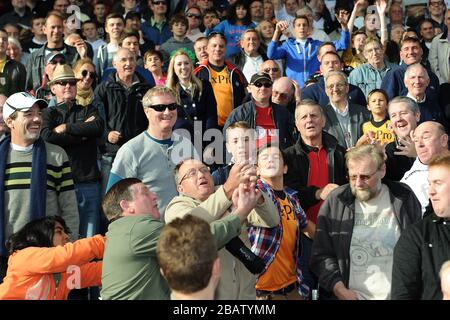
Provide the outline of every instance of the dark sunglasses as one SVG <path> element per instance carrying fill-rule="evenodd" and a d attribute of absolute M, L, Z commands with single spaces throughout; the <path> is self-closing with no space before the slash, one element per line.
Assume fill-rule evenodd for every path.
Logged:
<path fill-rule="evenodd" d="M 201 19 L 201 16 L 196 14 L 190 13 L 186 14 L 186 16 L 190 18 Z"/>
<path fill-rule="evenodd" d="M 66 60 L 64 58 L 60 58 L 58 59 L 54 59 L 49 62 L 54 65 L 59 64 L 66 64 Z"/>
<path fill-rule="evenodd" d="M 152 1 L 152 4 L 155 5 L 166 5 L 166 2 L 164 1 Z"/>
<path fill-rule="evenodd" d="M 53 83 L 58 85 L 65 86 L 68 84 L 71 86 L 75 86 L 76 85 L 76 81 L 74 80 L 60 80 L 62 81 L 57 81 Z"/>
<path fill-rule="evenodd" d="M 176 103 L 173 103 L 169 104 L 161 104 L 148 106 L 158 112 L 163 112 L 167 109 L 169 109 L 171 111 L 175 110 L 179 107 L 178 106 Z"/>
<path fill-rule="evenodd" d="M 254 85 L 254 86 L 258 88 L 260 88 L 264 86 L 264 88 L 270 88 L 272 87 L 272 83 L 268 82 L 257 82 L 252 84 Z"/>
<path fill-rule="evenodd" d="M 83 78 L 87 76 L 89 73 L 89 77 L 92 79 L 94 79 L 96 75 L 95 72 L 90 72 L 87 70 L 83 70 L 81 73 L 81 74 Z"/>

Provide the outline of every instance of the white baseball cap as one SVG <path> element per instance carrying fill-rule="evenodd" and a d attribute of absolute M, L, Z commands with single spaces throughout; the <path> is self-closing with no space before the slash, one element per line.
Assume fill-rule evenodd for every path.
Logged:
<path fill-rule="evenodd" d="M 41 99 L 37 99 L 28 93 L 26 92 L 19 92 L 10 96 L 5 102 L 3 108 L 3 116 L 5 120 L 10 117 L 10 115 L 17 111 L 25 112 L 31 109 L 33 105 L 37 103 L 41 109 L 45 108 L 49 105 L 45 100 Z"/>

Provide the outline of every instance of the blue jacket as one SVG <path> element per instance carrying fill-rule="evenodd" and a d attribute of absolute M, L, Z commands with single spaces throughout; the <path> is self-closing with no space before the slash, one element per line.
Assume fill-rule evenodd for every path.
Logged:
<path fill-rule="evenodd" d="M 168 40 L 168 39 L 172 37 L 172 33 L 168 24 L 169 23 L 165 23 L 161 31 L 159 31 L 159 29 L 155 27 L 150 25 L 150 22 L 146 22 L 142 24 L 141 25 L 141 31 L 143 32 L 144 38 L 151 41 L 156 45 L 160 45 Z"/>
<path fill-rule="evenodd" d="M 318 82 L 305 88 L 302 91 L 302 99 L 310 99 L 316 101 L 320 106 L 324 107 L 329 104 L 329 98 L 325 91 L 325 84 L 323 76 Z M 349 103 L 354 103 L 363 106 L 367 105 L 366 99 L 361 89 L 355 85 L 349 84 L 349 90 L 348 97 Z"/>
<path fill-rule="evenodd" d="M 302 45 L 292 38 L 290 38 L 281 44 L 277 42 L 273 41 L 270 42 L 268 48 L 267 55 L 269 59 L 286 59 L 286 76 L 294 80 L 303 88 L 305 81 L 320 68 L 320 63 L 317 58 L 317 51 L 322 42 L 323 41 L 315 40 L 308 38 L 305 45 L 306 50 L 303 50 Z M 348 31 L 342 31 L 339 41 L 332 41 L 338 51 L 347 49 L 349 45 L 350 36 Z"/>
<path fill-rule="evenodd" d="M 228 20 L 224 20 L 217 25 L 212 29 L 207 29 L 205 33 L 208 35 L 212 32 L 219 32 L 223 34 L 227 40 L 227 48 L 225 57 L 227 58 L 233 55 L 240 53 L 240 49 L 239 42 L 242 32 L 243 33 L 248 29 L 252 28 L 256 28 L 256 26 L 253 22 L 247 25 L 241 26 L 231 24 Z"/>
<path fill-rule="evenodd" d="M 381 84 L 381 88 L 387 92 L 389 100 L 393 99 L 394 97 L 401 96 L 406 96 L 407 92 L 404 82 L 404 76 L 408 65 L 402 63 L 399 67 L 387 73 L 383 80 Z M 427 97 L 431 97 L 434 99 L 438 99 L 439 89 L 439 79 L 431 70 L 427 69 L 428 74 L 430 78 L 430 83 L 426 90 Z"/>

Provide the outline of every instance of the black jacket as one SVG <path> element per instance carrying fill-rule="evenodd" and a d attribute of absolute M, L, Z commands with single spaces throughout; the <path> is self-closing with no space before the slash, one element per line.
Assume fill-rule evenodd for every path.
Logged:
<path fill-rule="evenodd" d="M 320 209 L 318 218 L 310 263 L 311 270 L 318 276 L 320 287 L 332 295 L 333 289 L 336 283 L 342 281 L 348 289 L 350 270 L 350 248 L 354 225 L 355 209 L 355 199 L 348 184 L 336 188 L 326 199 Z M 421 206 L 413 191 L 405 184 L 386 180 L 385 183 L 389 189 L 391 203 L 401 231 L 403 231 L 408 226 L 420 220 L 422 215 Z"/>
<path fill-rule="evenodd" d="M 275 126 L 279 131 L 279 137 L 280 147 L 284 149 L 292 145 L 295 141 L 293 136 L 295 128 L 294 119 L 286 107 L 283 107 L 273 103 L 271 103 L 272 111 L 272 116 Z M 231 124 L 240 121 L 246 121 L 251 128 L 256 129 L 256 118 L 255 105 L 253 101 L 245 103 L 232 111 L 228 117 L 223 129 L 224 137 L 226 133 L 226 130 Z"/>
<path fill-rule="evenodd" d="M 404 175 L 412 166 L 416 158 L 412 158 L 402 155 L 395 155 L 394 152 L 399 151 L 396 146 L 396 140 L 386 145 L 385 151 L 387 156 L 386 163 L 386 172 L 385 179 L 396 181 L 400 181 Z"/>
<path fill-rule="evenodd" d="M 7 58 L 7 61 L 5 65 L 2 73 L 0 73 L 0 93 L 8 97 L 9 96 L 17 92 L 25 91 L 26 76 L 27 74 L 25 67 L 23 64 L 14 60 Z"/>
<path fill-rule="evenodd" d="M 209 81 L 205 80 L 201 80 L 202 84 L 202 89 L 201 96 L 198 91 L 194 93 L 193 99 L 179 84 L 179 92 L 181 105 L 177 111 L 177 120 L 172 130 L 179 129 L 184 129 L 188 130 L 191 136 L 191 142 L 194 143 L 194 129 L 195 121 L 202 121 L 201 129 L 202 131 L 199 137 L 201 139 L 206 130 L 213 128 L 217 128 L 217 106 L 216 101 L 212 87 Z M 200 134 L 200 132 L 196 132 L 196 134 Z"/>
<path fill-rule="evenodd" d="M 426 300 L 442 300 L 442 295 L 439 274 L 440 269 L 443 263 L 450 259 L 450 220 L 440 218 L 433 212 L 422 220 L 407 228 L 400 237 L 395 248 L 392 276 L 391 299 Z"/>
<path fill-rule="evenodd" d="M 128 90 L 116 81 L 116 72 L 113 72 L 106 81 L 103 82 L 95 88 L 93 104 L 98 110 L 105 122 L 105 129 L 101 151 L 104 154 L 115 155 L 117 151 L 122 145 L 148 128 L 148 120 L 144 112 L 142 104 L 142 99 L 145 94 L 151 87 L 136 72 L 135 75 L 139 81 L 135 82 Z M 120 132 L 122 137 L 117 144 L 112 144 L 108 142 L 107 137 L 110 131 L 116 131 Z"/>
<path fill-rule="evenodd" d="M 43 110 L 43 123 L 41 133 L 42 138 L 47 142 L 58 145 L 65 150 L 69 158 L 71 165 L 73 178 L 75 183 L 92 182 L 97 182 L 100 178 L 100 172 L 97 163 L 97 146 L 96 139 L 103 134 L 104 124 L 96 109 L 91 105 L 85 107 L 75 104 L 69 108 L 66 104 L 63 103 L 56 106 L 49 107 Z M 57 133 L 53 131 L 58 125 L 66 124 L 66 129 L 65 133 Z"/>
<path fill-rule="evenodd" d="M 307 146 L 300 137 L 295 144 L 285 150 L 286 157 L 285 162 L 288 167 L 288 171 L 284 176 L 285 185 L 289 186 L 298 192 L 302 207 L 305 211 L 306 210 L 320 201 L 316 199 L 315 194 L 319 187 L 315 186 L 308 186 L 308 178 L 310 174 L 310 167 L 308 155 L 312 147 Z M 346 178 L 345 155 L 346 149 L 339 145 L 336 139 L 331 135 L 323 131 L 322 135 L 323 148 L 327 151 L 328 167 L 328 171 L 329 183 L 333 183 L 341 185 L 347 182 Z"/>

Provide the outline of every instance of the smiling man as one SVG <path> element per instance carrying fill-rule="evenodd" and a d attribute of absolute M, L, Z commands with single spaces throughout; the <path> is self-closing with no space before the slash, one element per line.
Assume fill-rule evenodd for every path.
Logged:
<path fill-rule="evenodd" d="M 198 157 L 190 140 L 172 132 L 173 127 L 177 118 L 177 106 L 174 92 L 169 88 L 157 86 L 149 90 L 142 99 L 145 116 L 148 120 L 148 129 L 123 145 L 118 151 L 112 167 L 107 189 L 119 180 L 126 178 L 138 178 L 158 196 L 158 206 L 163 214 L 168 203 L 178 194 L 173 171 L 177 163 L 187 158 Z"/>
<path fill-rule="evenodd" d="M 384 151 L 373 145 L 363 145 L 349 150 L 346 155 L 346 164 L 348 168 L 349 183 L 339 187 L 328 196 L 320 210 L 312 251 L 311 268 L 319 278 L 319 284 L 322 290 L 322 297 L 334 297 L 341 300 L 390 299 L 391 285 L 391 277 L 394 248 L 398 238 L 405 228 L 421 218 L 420 204 L 412 191 L 405 185 L 397 182 L 381 181 L 385 174 Z"/>
<path fill-rule="evenodd" d="M 441 300 L 442 296 L 439 274 L 440 269 L 444 262 L 450 259 L 450 248 L 448 240 L 450 236 L 450 152 L 446 151 L 430 159 L 429 163 L 428 180 L 428 194 L 432 204 L 433 212 L 418 223 L 406 229 L 398 241 L 394 253 L 394 260 L 392 278 L 392 299 L 423 300 Z"/>
<path fill-rule="evenodd" d="M 4 245 L 9 236 L 23 227 L 27 222 L 50 215 L 59 215 L 64 218 L 69 228 L 74 231 L 72 235 L 72 240 L 78 239 L 79 216 L 69 160 L 64 150 L 58 146 L 44 142 L 39 136 L 42 124 L 41 109 L 47 107 L 47 103 L 43 100 L 39 100 L 24 92 L 12 94 L 5 102 L 3 108 L 3 115 L 6 124 L 10 129 L 11 135 L 0 142 L 0 256 L 1 260 L 0 271 L 0 282 L 6 271 L 8 253 Z"/>
<path fill-rule="evenodd" d="M 422 206 L 422 212 L 426 215 L 426 210 L 429 203 L 428 188 L 427 178 L 428 174 L 428 165 L 432 157 L 448 150 L 448 136 L 445 132 L 445 128 L 439 123 L 431 121 L 428 121 L 421 124 L 414 130 L 412 135 L 415 148 L 417 153 L 417 157 L 410 170 L 406 172 L 400 181 L 411 187 Z"/>

